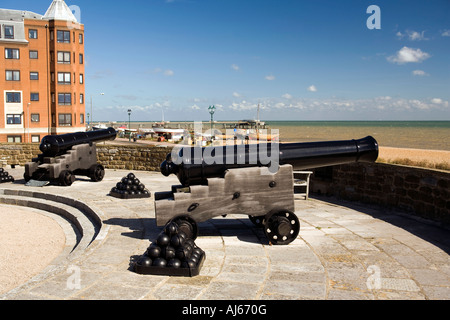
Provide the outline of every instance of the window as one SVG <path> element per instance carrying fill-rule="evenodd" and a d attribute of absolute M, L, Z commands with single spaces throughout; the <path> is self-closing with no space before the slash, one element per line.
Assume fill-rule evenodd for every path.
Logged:
<path fill-rule="evenodd" d="M 71 94 L 69 93 L 59 93 L 58 96 L 58 104 L 61 105 L 71 105 Z"/>
<path fill-rule="evenodd" d="M 58 30 L 57 33 L 57 42 L 60 43 L 70 43 L 70 31 L 64 31 Z"/>
<path fill-rule="evenodd" d="M 57 62 L 60 63 L 66 64 L 70 64 L 71 57 L 70 52 L 62 52 L 58 51 L 57 56 Z"/>
<path fill-rule="evenodd" d="M 20 81 L 20 71 L 12 70 L 6 70 L 6 81 Z"/>
<path fill-rule="evenodd" d="M 83 34 L 79 34 L 79 44 L 83 44 Z"/>
<path fill-rule="evenodd" d="M 79 77 L 80 84 L 83 84 L 84 82 L 84 78 L 83 74 L 80 74 Z"/>
<path fill-rule="evenodd" d="M 71 82 L 71 74 L 70 72 L 68 73 L 59 72 L 58 75 L 58 84 L 62 84 L 64 85 L 69 84 L 70 86 Z"/>
<path fill-rule="evenodd" d="M 71 126 L 72 124 L 72 115 L 70 114 L 59 114 L 58 117 L 59 125 L 62 126 Z"/>
<path fill-rule="evenodd" d="M 21 140 L 21 136 L 7 136 L 7 142 L 10 143 L 21 143 L 22 139 Z"/>
<path fill-rule="evenodd" d="M 84 94 L 80 94 L 80 104 L 84 104 Z"/>
<path fill-rule="evenodd" d="M 30 93 L 30 101 L 39 101 L 39 93 Z"/>
<path fill-rule="evenodd" d="M 37 39 L 38 37 L 38 33 L 36 29 L 29 29 L 29 39 Z"/>
<path fill-rule="evenodd" d="M 40 122 L 40 114 L 31 114 L 31 122 Z"/>
<path fill-rule="evenodd" d="M 18 59 L 20 58 L 19 49 L 15 49 L 5 48 L 5 58 L 8 59 Z"/>
<path fill-rule="evenodd" d="M 29 59 L 38 59 L 38 51 L 34 51 L 30 50 L 29 53 Z"/>
<path fill-rule="evenodd" d="M 39 80 L 39 73 L 37 72 L 30 72 L 30 80 Z"/>
<path fill-rule="evenodd" d="M 22 123 L 22 115 L 20 114 L 7 114 L 6 116 L 7 120 L 7 124 L 18 125 Z"/>
<path fill-rule="evenodd" d="M 6 92 L 6 102 L 9 103 L 21 103 L 21 93 L 19 92 Z"/>
<path fill-rule="evenodd" d="M 80 124 L 84 124 L 84 114 L 80 114 Z"/>
<path fill-rule="evenodd" d="M 12 26 L 5 25 L 4 28 L 4 38 L 7 39 L 14 39 L 14 27 Z"/>
<path fill-rule="evenodd" d="M 40 136 L 38 135 L 32 135 L 31 138 L 31 142 L 34 143 L 38 143 L 42 140 L 40 140 Z"/>
<path fill-rule="evenodd" d="M 82 64 L 83 64 L 83 54 L 79 54 L 79 63 Z"/>

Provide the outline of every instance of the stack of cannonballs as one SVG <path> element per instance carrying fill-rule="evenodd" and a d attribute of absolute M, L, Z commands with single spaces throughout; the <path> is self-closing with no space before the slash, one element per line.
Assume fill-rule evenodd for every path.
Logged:
<path fill-rule="evenodd" d="M 2 168 L 0 168 L 0 183 L 13 182 L 15 181 L 13 177 L 6 171 Z"/>
<path fill-rule="evenodd" d="M 150 193 L 140 181 L 133 173 L 129 173 L 129 174 L 121 179 L 121 181 L 116 184 L 117 185 L 110 190 L 110 195 L 119 198 L 127 199 L 134 198 L 146 198 L 150 197 Z"/>
<path fill-rule="evenodd" d="M 151 244 L 143 255 L 139 257 L 135 263 L 135 272 L 142 274 L 164 275 L 192 277 L 198 275 L 201 267 L 205 258 L 205 252 L 195 244 L 194 240 L 181 230 L 176 222 L 169 222 L 157 238 L 156 242 Z"/>

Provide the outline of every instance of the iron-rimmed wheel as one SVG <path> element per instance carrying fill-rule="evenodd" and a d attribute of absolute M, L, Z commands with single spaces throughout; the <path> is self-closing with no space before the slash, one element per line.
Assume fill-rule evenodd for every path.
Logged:
<path fill-rule="evenodd" d="M 296 215 L 292 212 L 288 210 L 281 209 L 273 210 L 266 215 L 264 221 L 264 231 L 270 243 L 274 245 L 286 245 L 290 243 L 295 240 L 299 233 L 300 229 L 300 224 L 298 219 Z"/>
<path fill-rule="evenodd" d="M 65 170 L 66 171 L 62 171 L 59 176 L 59 182 L 61 186 L 71 186 L 75 180 L 75 177 L 71 171 Z"/>
<path fill-rule="evenodd" d="M 256 227 L 260 228 L 264 227 L 264 216 L 252 216 L 250 215 L 248 216 L 250 220 Z"/>
<path fill-rule="evenodd" d="M 178 230 L 182 231 L 186 234 L 188 238 L 194 240 L 197 238 L 198 234 L 198 229 L 197 224 L 194 219 L 187 215 L 181 215 L 176 217 L 175 217 L 171 220 L 168 222 L 175 222 L 178 226 Z"/>
<path fill-rule="evenodd" d="M 105 173 L 104 167 L 101 165 L 98 164 L 91 166 L 89 174 L 89 176 L 93 182 L 99 182 L 103 180 Z"/>

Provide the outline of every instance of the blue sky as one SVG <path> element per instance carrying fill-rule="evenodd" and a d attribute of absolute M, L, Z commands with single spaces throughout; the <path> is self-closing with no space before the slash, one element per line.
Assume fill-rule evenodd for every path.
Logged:
<path fill-rule="evenodd" d="M 90 112 L 90 99 L 92 95 L 94 120 L 128 120 L 127 109 L 133 109 L 132 121 L 160 121 L 164 110 L 165 120 L 209 120 L 208 105 L 217 106 L 215 120 L 234 120 L 255 118 L 258 102 L 261 106 L 260 117 L 265 120 L 450 120 L 450 0 L 421 1 L 377 0 L 308 1 L 294 0 L 152 0 L 115 1 L 66 0 L 67 5 L 77 5 L 80 9 L 80 20 L 85 26 L 85 43 L 87 112 Z M 2 0 L 1 8 L 22 9 L 44 14 L 51 0 Z M 366 22 L 371 15 L 366 12 L 370 4 L 380 7 L 381 29 L 368 29 Z"/>

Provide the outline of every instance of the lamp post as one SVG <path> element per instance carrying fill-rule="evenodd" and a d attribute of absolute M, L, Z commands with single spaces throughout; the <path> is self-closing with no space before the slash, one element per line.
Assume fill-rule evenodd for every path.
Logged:
<path fill-rule="evenodd" d="M 131 142 L 131 122 L 130 118 L 131 120 L 131 116 L 132 110 L 130 109 L 128 109 L 129 125 L 129 132 L 130 130 L 129 135 L 129 142 Z"/>
<path fill-rule="evenodd" d="M 93 100 L 92 95 L 91 93 L 90 99 L 90 103 L 91 113 L 90 111 L 91 117 L 91 121 L 93 124 Z M 105 93 L 100 93 L 101 96 L 105 95 Z"/>
<path fill-rule="evenodd" d="M 215 112 L 216 109 L 214 105 L 213 106 L 209 106 L 208 110 L 211 116 L 211 142 L 213 138 L 213 116 Z"/>

